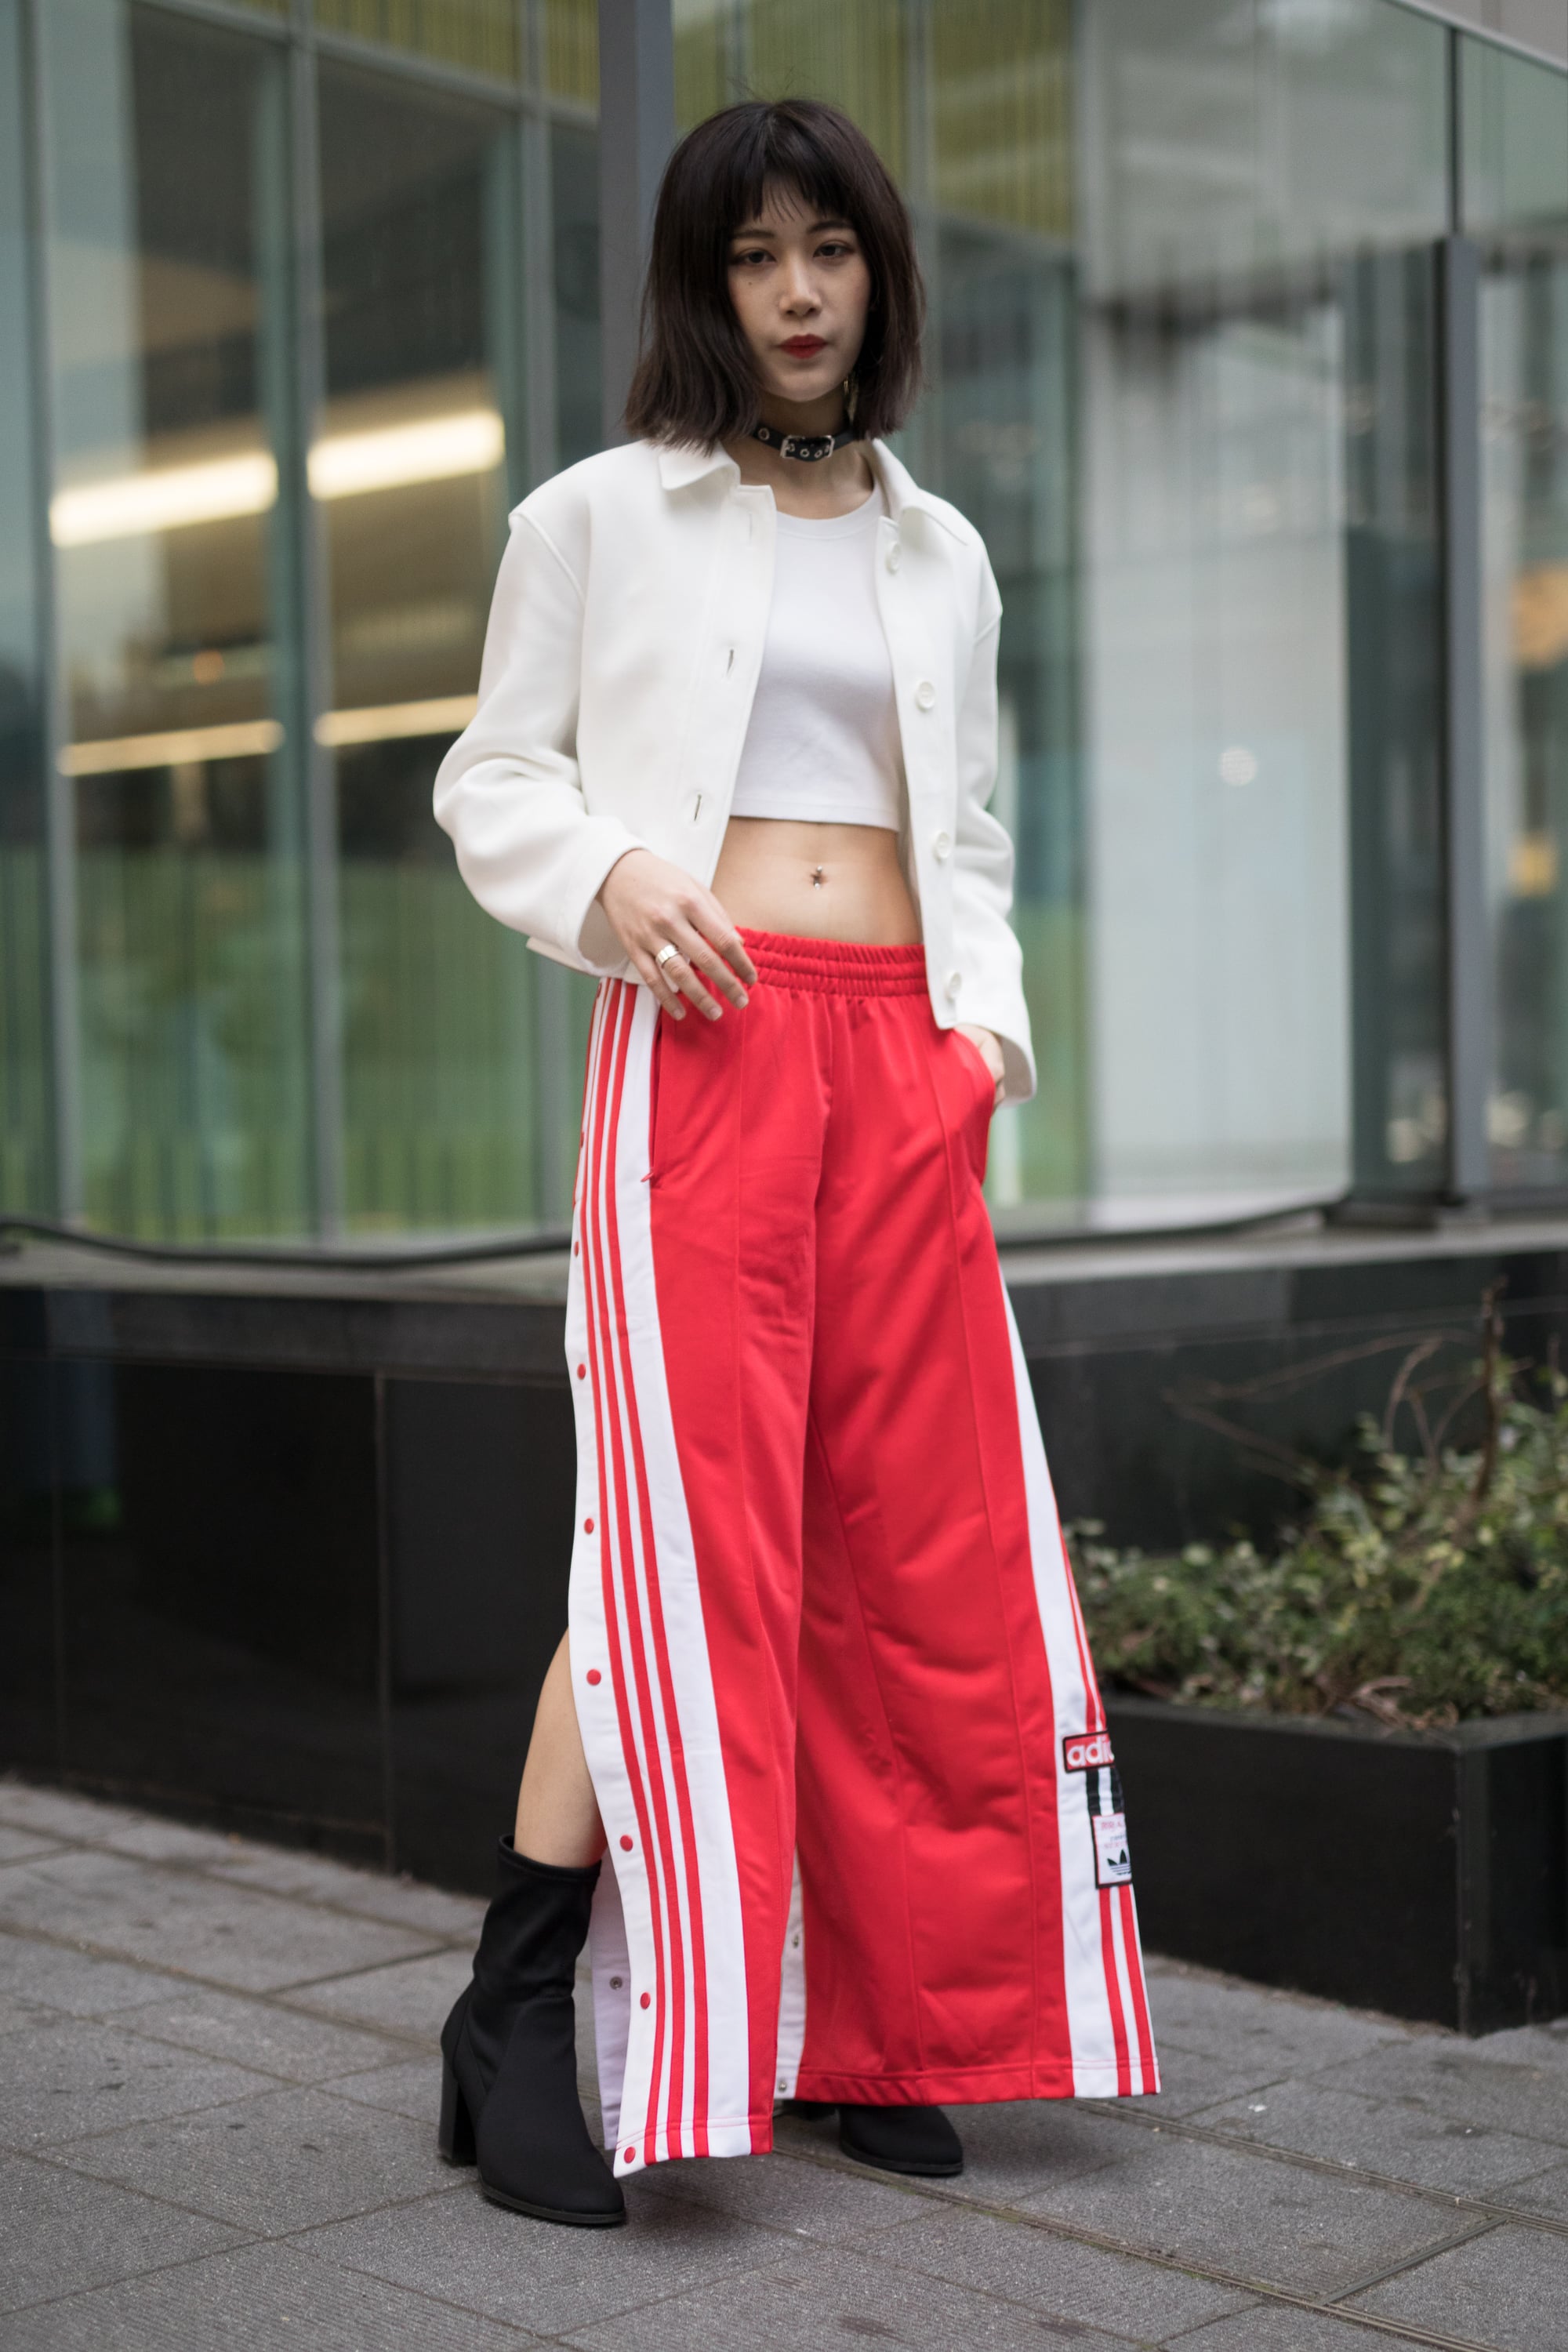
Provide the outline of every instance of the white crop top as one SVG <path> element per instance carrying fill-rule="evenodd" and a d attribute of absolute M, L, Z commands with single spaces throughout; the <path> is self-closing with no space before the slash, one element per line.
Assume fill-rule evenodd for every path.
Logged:
<path fill-rule="evenodd" d="M 818 520 L 778 513 L 773 590 L 762 661 L 731 807 L 735 816 L 851 824 L 899 831 L 901 824 L 904 780 L 891 661 L 878 607 L 875 572 L 879 519 L 888 511 L 879 484 L 860 507 L 843 516 Z"/>

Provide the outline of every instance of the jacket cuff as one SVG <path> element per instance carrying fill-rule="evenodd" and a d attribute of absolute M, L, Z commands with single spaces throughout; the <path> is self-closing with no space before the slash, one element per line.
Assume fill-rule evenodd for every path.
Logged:
<path fill-rule="evenodd" d="M 626 852 L 649 846 L 615 817 L 590 817 L 584 822 L 561 895 L 561 916 L 558 935 L 561 944 L 577 955 L 585 969 L 600 977 L 616 975 L 626 970 L 626 951 L 597 898 L 612 867 Z"/>

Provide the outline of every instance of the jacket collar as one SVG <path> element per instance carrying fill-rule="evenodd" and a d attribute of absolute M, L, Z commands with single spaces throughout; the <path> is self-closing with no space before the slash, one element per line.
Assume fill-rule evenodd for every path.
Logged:
<path fill-rule="evenodd" d="M 727 473 L 732 483 L 739 480 L 739 468 L 721 445 L 706 450 L 689 446 L 659 446 L 658 458 L 661 482 L 667 491 L 677 492 L 721 471 Z M 906 510 L 934 513 L 938 503 L 920 488 L 909 472 L 882 439 L 869 444 L 873 465 L 883 488 L 890 518 L 897 527 Z"/>

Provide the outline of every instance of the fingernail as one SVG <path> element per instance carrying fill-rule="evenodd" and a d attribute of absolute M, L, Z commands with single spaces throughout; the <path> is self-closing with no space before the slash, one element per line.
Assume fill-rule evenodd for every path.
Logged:
<path fill-rule="evenodd" d="M 722 1011 L 719 1006 L 715 1005 L 709 1010 L 708 1016 L 711 1021 L 719 1021 L 722 1016 Z"/>

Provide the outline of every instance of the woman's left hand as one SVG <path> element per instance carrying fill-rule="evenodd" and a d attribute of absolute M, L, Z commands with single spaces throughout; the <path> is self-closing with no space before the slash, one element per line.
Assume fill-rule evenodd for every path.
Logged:
<path fill-rule="evenodd" d="M 1005 1062 L 1000 1041 L 994 1033 L 984 1027 L 962 1023 L 955 1025 L 978 1051 L 992 1075 L 995 1087 L 994 1106 L 1000 1106 L 1005 1082 Z"/>

